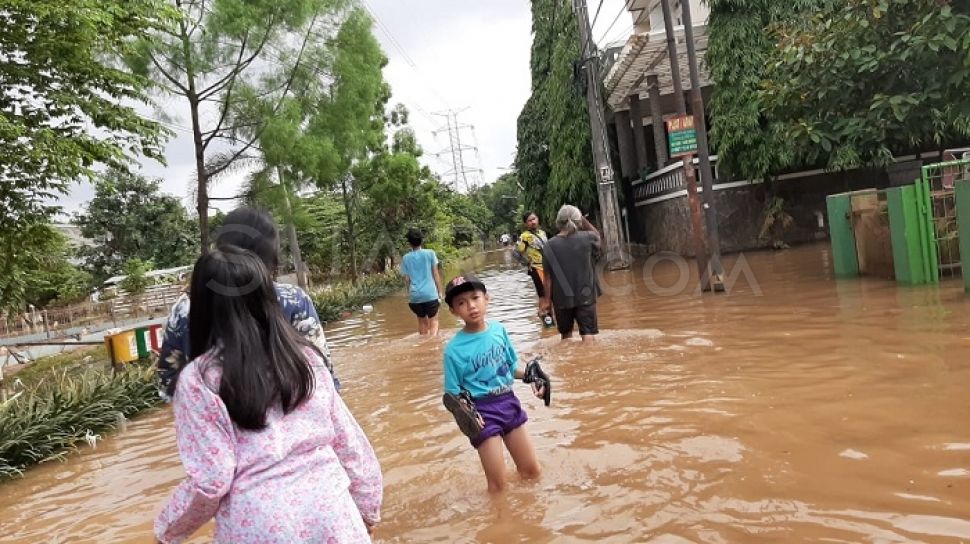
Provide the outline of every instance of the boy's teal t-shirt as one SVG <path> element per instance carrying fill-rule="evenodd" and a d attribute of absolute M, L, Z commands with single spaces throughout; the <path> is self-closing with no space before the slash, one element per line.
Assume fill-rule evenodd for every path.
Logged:
<path fill-rule="evenodd" d="M 445 391 L 457 395 L 464 388 L 475 398 L 501 394 L 512 390 L 517 362 L 517 353 L 504 326 L 496 321 L 488 321 L 486 330 L 478 333 L 468 333 L 460 330 L 447 344 L 444 353 L 444 383 Z"/>
<path fill-rule="evenodd" d="M 438 291 L 432 273 L 432 268 L 438 265 L 438 260 L 434 251 L 427 249 L 412 250 L 403 257 L 401 267 L 401 274 L 410 277 L 409 302 L 414 303 L 424 303 L 438 300 Z"/>

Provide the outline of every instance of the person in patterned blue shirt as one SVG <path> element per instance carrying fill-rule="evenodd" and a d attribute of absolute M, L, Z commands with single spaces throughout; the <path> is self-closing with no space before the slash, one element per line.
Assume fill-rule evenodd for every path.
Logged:
<path fill-rule="evenodd" d="M 279 235 L 277 226 L 271 215 L 265 211 L 244 207 L 232 211 L 226 217 L 216 237 L 215 247 L 234 246 L 251 251 L 259 257 L 271 271 L 276 270 L 279 262 Z M 164 335 L 157 365 L 159 387 L 162 398 L 169 402 L 174 393 L 178 373 L 188 364 L 189 342 L 189 324 L 188 320 L 190 303 L 188 295 L 183 293 L 173 306 L 164 328 Z M 322 353 L 324 362 L 331 373 L 335 387 L 339 392 L 340 384 L 333 367 L 330 352 L 318 314 L 310 298 L 305 291 L 296 286 L 274 282 L 276 292 L 286 318 L 298 332 L 312 342 Z"/>

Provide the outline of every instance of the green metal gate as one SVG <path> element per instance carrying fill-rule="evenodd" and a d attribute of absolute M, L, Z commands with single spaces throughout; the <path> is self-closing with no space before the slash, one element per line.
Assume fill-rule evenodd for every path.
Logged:
<path fill-rule="evenodd" d="M 961 273 L 960 230 L 958 223 L 957 210 L 956 187 L 970 181 L 970 159 L 965 159 L 923 166 L 921 179 L 917 183 L 917 190 L 923 194 L 920 200 L 928 213 L 922 213 L 929 221 L 927 225 L 927 235 L 934 242 L 928 246 L 932 254 L 926 256 L 937 266 L 936 274 L 937 278 L 957 278 Z"/>

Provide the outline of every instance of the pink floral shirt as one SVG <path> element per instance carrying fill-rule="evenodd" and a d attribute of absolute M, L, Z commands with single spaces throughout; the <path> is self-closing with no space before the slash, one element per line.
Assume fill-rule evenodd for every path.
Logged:
<path fill-rule="evenodd" d="M 327 368 L 317 354 L 307 351 L 317 382 L 313 394 L 303 405 L 285 416 L 278 405 L 267 413 L 267 427 L 260 432 L 244 430 L 234 425 L 217 391 L 221 371 L 209 352 L 189 364 L 181 373 L 173 401 L 178 448 L 187 475 L 155 520 L 155 536 L 163 543 L 180 543 L 215 515 L 217 543 L 345 543 L 370 542 L 364 521 L 371 524 L 379 522 L 382 497 L 382 476 L 378 461 L 369 441 L 335 390 Z M 200 364 L 208 369 L 202 376 Z"/>

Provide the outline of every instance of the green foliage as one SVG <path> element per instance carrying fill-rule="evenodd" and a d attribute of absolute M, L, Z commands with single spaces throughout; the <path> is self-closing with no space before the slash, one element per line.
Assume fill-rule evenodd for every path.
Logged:
<path fill-rule="evenodd" d="M 151 284 L 151 280 L 145 274 L 154 268 L 151 261 L 144 261 L 140 259 L 134 258 L 125 262 L 123 269 L 125 276 L 119 285 L 124 291 L 131 295 L 139 295 L 144 293 Z"/>
<path fill-rule="evenodd" d="M 54 372 L 38 385 L 0 407 L 0 479 L 20 476 L 27 467 L 37 463 L 62 458 L 87 437 L 110 430 L 117 425 L 119 412 L 127 418 L 159 403 L 153 370 L 134 367 L 127 371 L 113 375 L 100 369 L 91 369 L 79 374 Z"/>
<path fill-rule="evenodd" d="M 90 285 L 90 278 L 69 263 L 66 239 L 49 224 L 41 222 L 26 225 L 14 231 L 5 233 L 0 239 L 4 259 L 0 260 L 0 312 L 16 311 L 29 302 L 40 308 L 55 299 L 65 303 L 84 295 Z"/>
<path fill-rule="evenodd" d="M 108 59 L 126 52 L 132 39 L 171 22 L 171 13 L 156 0 L 6 0 L 0 10 L 0 80 L 4 89 L 0 93 L 0 212 L 0 253 L 5 257 L 0 265 L 0 312 L 19 307 L 27 297 L 50 298 L 54 293 L 44 284 L 62 274 L 75 287 L 81 279 L 71 273 L 63 259 L 63 247 L 46 224 L 57 210 L 56 200 L 75 180 L 93 177 L 98 164 L 124 168 L 134 155 L 145 155 L 161 160 L 162 144 L 167 133 L 156 124 L 138 116 L 131 104 L 148 102 L 145 80 L 114 66 Z M 53 276 L 43 276 L 53 270 Z"/>
<path fill-rule="evenodd" d="M 0 222 L 0 237 L 15 236 L 14 232 L 48 218 L 56 208 L 50 201 L 66 191 L 70 183 L 80 178 L 93 178 L 97 164 L 124 168 L 134 155 L 146 155 L 161 160 L 164 132 L 158 125 L 139 116 L 130 104 L 147 102 L 146 80 L 113 66 L 107 59 L 126 52 L 132 39 L 171 22 L 171 12 L 158 0 L 6 0 L 0 10 L 0 81 L 5 89 L 0 94 Z"/>
<path fill-rule="evenodd" d="M 514 235 L 522 229 L 521 214 L 524 210 L 521 204 L 523 196 L 519 186 L 518 176 L 516 172 L 510 172 L 499 177 L 493 184 L 477 188 L 470 194 L 471 198 L 481 203 L 489 212 L 488 219 L 477 224 L 483 225 L 482 230 L 491 240 L 495 240 L 503 233 Z"/>
<path fill-rule="evenodd" d="M 403 284 L 400 276 L 396 270 L 384 273 L 364 275 L 356 284 L 349 282 L 340 282 L 309 294 L 321 319 L 325 321 L 337 320 L 344 312 L 359 310 L 362 305 L 403 289 Z"/>
<path fill-rule="evenodd" d="M 534 40 L 531 53 L 532 94 L 519 116 L 516 167 L 524 190 L 525 206 L 536 210 L 544 218 L 552 218 L 562 204 L 569 203 L 591 210 L 596 204 L 595 173 L 593 167 L 588 113 L 581 86 L 574 77 L 574 64 L 581 56 L 576 20 L 569 1 L 563 0 L 533 0 L 532 6 Z"/>
<path fill-rule="evenodd" d="M 713 120 L 710 136 L 721 170 L 733 177 L 745 179 L 762 179 L 776 172 L 785 161 L 783 157 L 792 153 L 790 143 L 786 138 L 778 136 L 783 132 L 777 120 L 765 115 L 760 88 L 767 66 L 775 56 L 777 40 L 769 32 L 769 27 L 787 21 L 797 21 L 807 14 L 837 0 L 795 0 L 784 2 L 769 0 L 710 0 L 709 37 L 705 59 L 715 84 L 708 108 Z"/>
<path fill-rule="evenodd" d="M 761 98 L 766 107 L 766 115 L 779 121 L 778 133 L 792 143 L 792 153 L 783 157 L 786 164 L 822 164 L 836 170 L 891 163 L 896 155 L 965 141 L 970 135 L 970 100 L 966 92 L 970 79 L 970 2 L 941 2 L 937 0 L 849 0 L 803 21 L 780 24 L 774 29 L 779 43 L 776 56 L 767 68 Z"/>
<path fill-rule="evenodd" d="M 90 274 L 69 262 L 69 251 L 65 243 L 56 247 L 51 248 L 52 252 L 47 257 L 50 261 L 43 266 L 32 270 L 28 277 L 28 284 L 25 300 L 33 304 L 37 307 L 44 307 L 52 303 L 59 304 L 65 304 L 79 301 L 87 297 L 93 286 L 93 279 Z"/>
<path fill-rule="evenodd" d="M 173 2 L 181 15 L 177 29 L 171 32 L 160 32 L 138 42 L 136 50 L 127 60 L 131 67 L 152 78 L 159 88 L 184 100 L 185 110 L 192 123 L 196 160 L 196 189 L 201 235 L 200 246 L 203 251 L 208 247 L 208 185 L 214 177 L 237 166 L 261 145 L 276 141 L 278 146 L 267 145 L 263 151 L 265 162 L 274 167 L 283 164 L 278 153 L 289 154 L 282 148 L 290 146 L 310 159 L 320 155 L 304 141 L 288 139 L 301 124 L 301 113 L 327 85 L 332 55 L 330 48 L 337 21 L 348 6 L 348 0 L 202 0 L 193 2 Z M 203 116 L 202 104 L 213 107 L 217 115 Z M 216 152 L 219 143 L 226 150 Z"/>
<path fill-rule="evenodd" d="M 885 165 L 894 156 L 963 141 L 970 135 L 970 104 L 964 92 L 970 71 L 968 64 L 970 3 L 965 0 L 796 0 L 788 3 L 765 0 L 711 0 L 708 52 L 706 57 L 715 85 L 709 108 L 713 117 L 712 140 L 717 149 L 721 168 L 738 178 L 762 179 L 786 170 L 810 167 L 839 169 Z"/>
<path fill-rule="evenodd" d="M 159 193 L 159 181 L 112 169 L 96 182 L 96 195 L 76 220 L 84 236 L 95 241 L 95 247 L 82 248 L 80 252 L 85 258 L 85 265 L 98 282 L 120 273 L 125 262 L 131 259 L 151 260 L 159 269 L 192 264 L 197 238 L 197 228 L 177 198 Z"/>

